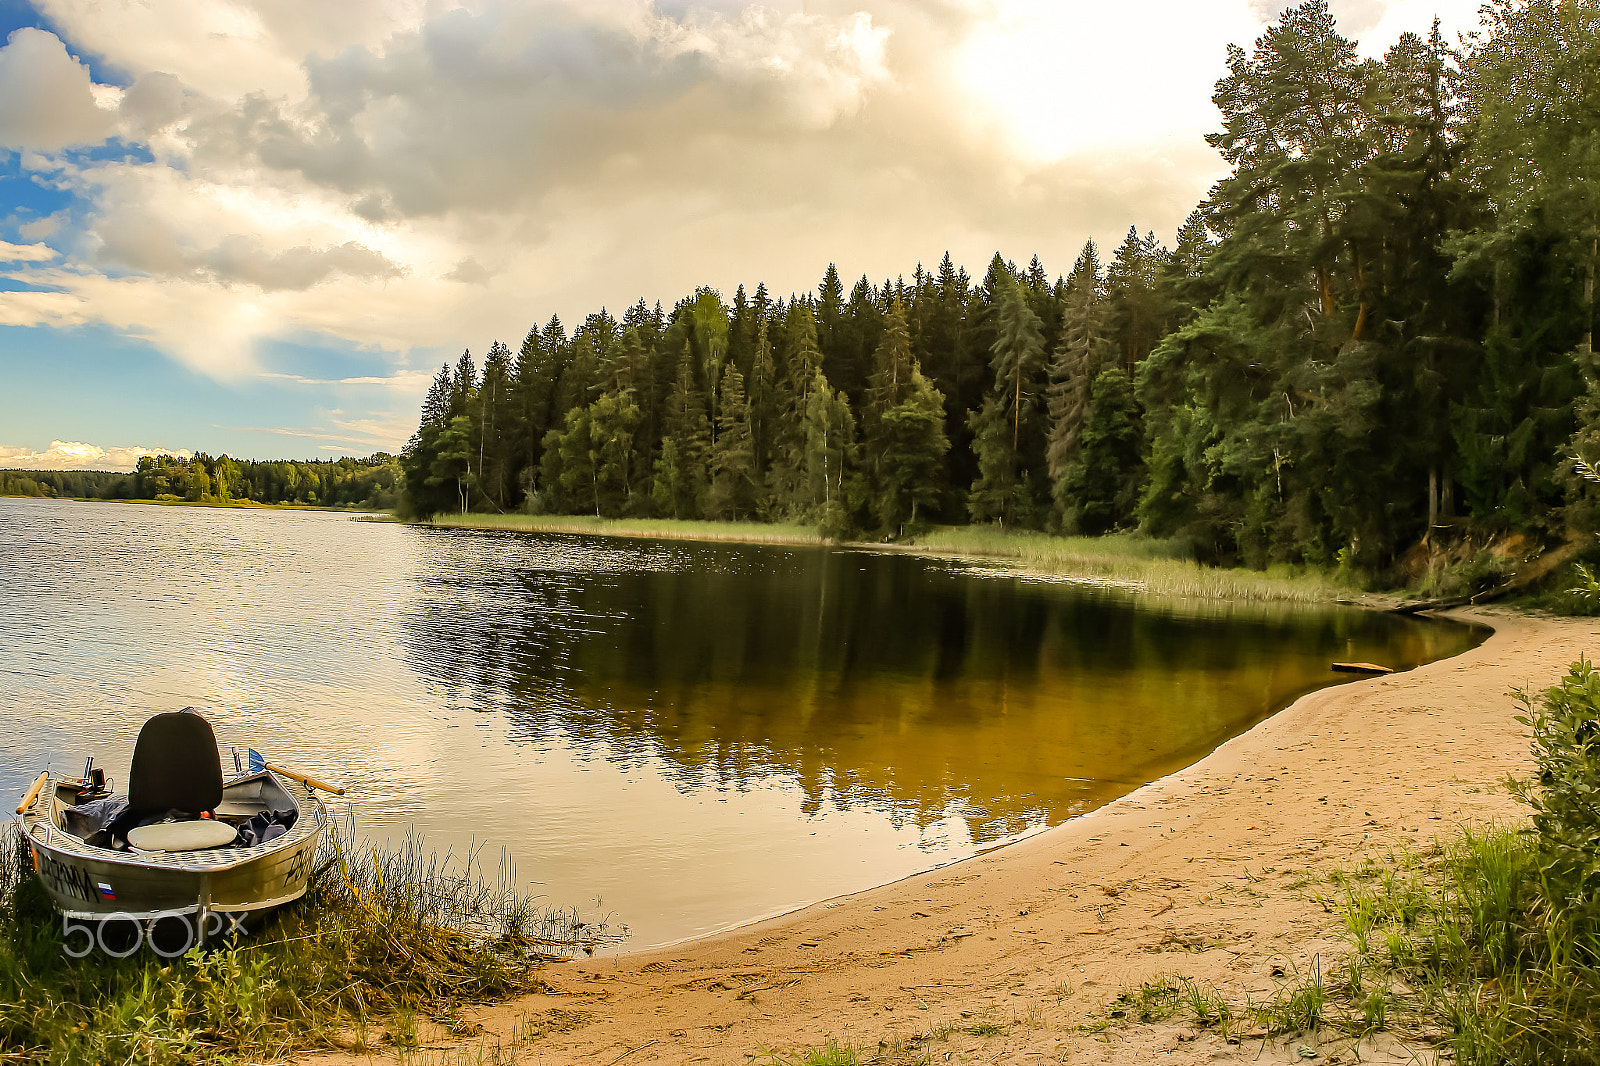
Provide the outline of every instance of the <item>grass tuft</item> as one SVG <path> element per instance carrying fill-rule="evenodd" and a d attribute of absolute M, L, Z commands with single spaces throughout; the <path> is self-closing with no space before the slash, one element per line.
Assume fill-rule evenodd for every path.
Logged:
<path fill-rule="evenodd" d="M 459 873 L 413 838 L 395 849 L 347 849 L 339 835 L 329 837 L 308 894 L 238 940 L 218 941 L 168 961 L 144 950 L 118 961 L 95 952 L 75 961 L 62 952 L 62 923 L 34 876 L 28 846 L 11 824 L 0 830 L 0 1044 L 7 1061 L 69 1066 L 122 1062 L 159 1066 L 275 1058 L 309 1047 L 369 1047 L 386 1042 L 400 1050 L 417 1047 L 420 1018 L 448 1018 L 463 1004 L 537 988 L 539 964 L 617 938 L 567 912 L 541 912 L 513 889 L 506 864 L 494 883 L 479 876 L 474 855 Z"/>

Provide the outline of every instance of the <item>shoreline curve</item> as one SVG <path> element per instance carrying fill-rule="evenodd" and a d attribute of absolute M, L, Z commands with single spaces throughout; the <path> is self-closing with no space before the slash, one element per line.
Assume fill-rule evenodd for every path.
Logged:
<path fill-rule="evenodd" d="M 1343 952 L 1334 918 L 1310 896 L 1333 869 L 1454 835 L 1459 825 L 1520 817 L 1518 806 L 1497 782 L 1527 769 L 1530 754 L 1510 691 L 1545 688 L 1600 642 L 1600 620 L 1546 617 L 1495 607 L 1447 613 L 1494 628 L 1488 640 L 1448 660 L 1312 692 L 1191 764 L 1059 826 L 943 867 L 682 943 L 549 967 L 548 991 L 481 1008 L 469 1017 L 481 1034 L 460 1047 L 500 1040 L 537 1062 L 743 1064 L 762 1053 L 838 1043 L 871 1052 L 943 1030 L 934 1057 L 1112 1063 L 1300 1060 L 1295 1045 L 1226 1044 L 1214 1033 L 1166 1023 L 1089 1031 L 1080 1028 L 1126 988 L 1166 976 L 1212 983 L 1232 1000 L 1272 994 L 1275 968 L 1293 973 Z M 1359 1048 L 1365 1061 L 1416 1061 L 1417 1050 L 1383 1035 Z M 319 1057 L 327 1064 L 386 1060 L 342 1053 Z"/>

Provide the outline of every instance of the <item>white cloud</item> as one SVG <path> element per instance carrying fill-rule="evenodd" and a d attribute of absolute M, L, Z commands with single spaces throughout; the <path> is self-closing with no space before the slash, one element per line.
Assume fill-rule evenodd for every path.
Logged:
<path fill-rule="evenodd" d="M 298 375 L 264 371 L 260 376 L 264 378 L 288 381 L 296 384 L 318 386 L 343 385 L 377 385 L 409 392 L 424 390 L 431 381 L 431 374 L 407 371 L 402 371 L 386 376 L 356 376 L 341 378 L 312 378 Z M 343 414 L 341 410 L 331 410 L 329 414 Z"/>
<path fill-rule="evenodd" d="M 98 143 L 111 133 L 115 123 L 115 112 L 98 107 L 89 71 L 73 57 L 55 34 L 26 26 L 13 32 L 0 50 L 0 147 L 52 152 L 72 145 Z"/>
<path fill-rule="evenodd" d="M 1433 20 L 1437 15 L 1446 41 L 1454 44 L 1460 35 L 1472 32 L 1479 26 L 1480 0 L 1388 0 L 1382 3 L 1372 3 L 1371 21 L 1358 32 L 1345 25 L 1340 5 L 1334 4 L 1335 15 L 1341 15 L 1341 29 L 1348 35 L 1359 35 L 1363 55 L 1379 57 L 1398 40 L 1402 33 L 1411 32 L 1426 38 L 1430 31 Z"/>
<path fill-rule="evenodd" d="M 347 452 L 351 446 L 364 450 L 397 452 L 415 428 L 415 415 L 408 414 L 403 416 L 386 415 L 382 417 L 362 419 L 332 419 L 332 429 L 320 427 L 219 426 L 215 428 L 336 443 L 318 446 L 325 450 L 341 450 Z"/>
<path fill-rule="evenodd" d="M 814 287 L 828 261 L 877 281 L 949 252 L 979 273 L 994 250 L 1064 273 L 1087 236 L 1114 244 L 1131 223 L 1169 236 L 1222 169 L 1202 138 L 1218 124 L 1208 98 L 1229 41 L 1249 45 L 1267 16 L 1253 0 L 1129 0 L 1111 7 L 1032 0 L 785 0 L 759 8 L 736 3 L 558 0 L 326 4 L 325 0 L 40 0 L 41 9 L 72 47 L 97 56 L 128 88 L 97 86 L 53 35 L 29 30 L 0 53 L 0 72 L 61 111 L 46 123 L 0 101 L 0 132 L 29 121 L 23 162 L 42 180 L 77 194 L 84 206 L 47 235 L 53 246 L 0 244 L 1 273 L 38 291 L 0 293 L 0 325 L 98 325 L 145 339 L 188 366 L 223 381 L 273 372 L 257 354 L 260 340 L 304 335 L 388 355 L 394 370 L 369 380 L 420 395 L 428 379 L 404 369 L 410 349 L 513 343 L 536 321 L 686 294 L 698 284 L 766 283 L 778 294 Z M 1336 11 L 1381 33 L 1428 29 L 1418 0 L 1337 0 Z M 60 149 L 102 131 L 149 149 L 151 162 L 89 161 Z M 293 380 L 312 388 L 368 382 L 310 373 Z"/>
<path fill-rule="evenodd" d="M 55 258 L 59 253 L 54 249 L 41 243 L 29 245 L 19 245 L 0 241 L 0 262 L 45 262 Z"/>
<path fill-rule="evenodd" d="M 25 222 L 18 222 L 17 231 L 24 239 L 37 241 L 55 234 L 69 219 L 69 213 L 64 209 L 46 216 L 34 218 Z M 50 249 L 51 255 L 45 258 L 53 257 L 54 251 Z"/>
<path fill-rule="evenodd" d="M 42 452 L 20 447 L 0 447 L 0 468 L 9 469 L 60 471 L 79 470 L 95 470 L 131 472 L 139 458 L 149 455 L 168 455 L 187 460 L 193 455 L 189 450 L 132 446 L 106 448 L 82 442 L 52 440 L 48 449 Z"/>

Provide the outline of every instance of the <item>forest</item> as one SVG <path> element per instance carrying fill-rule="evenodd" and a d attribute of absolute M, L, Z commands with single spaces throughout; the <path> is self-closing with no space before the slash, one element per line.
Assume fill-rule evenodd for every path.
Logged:
<path fill-rule="evenodd" d="M 1579 476 L 1572 457 L 1600 460 L 1600 401 L 1592 339 L 1600 218 L 1600 3 L 1498 0 L 1485 6 L 1479 33 L 1453 45 L 1439 33 L 1405 35 L 1379 60 L 1363 59 L 1320 0 L 1287 9 L 1249 49 L 1231 45 L 1214 96 L 1221 128 L 1207 139 L 1230 168 L 1167 245 L 1134 226 L 1110 253 L 1087 242 L 1070 271 L 1053 279 L 1036 256 L 1022 267 L 996 254 L 979 278 L 945 258 L 894 279 L 845 281 L 830 264 L 814 294 L 699 288 L 668 311 L 640 300 L 618 319 L 602 308 L 569 331 L 557 316 L 530 329 L 517 351 L 498 341 L 439 370 L 403 456 L 403 508 L 416 516 L 475 510 L 805 521 L 837 536 L 902 537 L 932 523 L 981 523 L 1078 534 L 1127 529 L 1188 540 L 1201 558 L 1260 566 L 1279 561 L 1381 570 L 1414 544 L 1492 531 L 1559 537 L 1596 527 L 1599 493 Z"/>
<path fill-rule="evenodd" d="M 199 453 L 187 459 L 166 455 L 140 457 L 133 472 L 0 470 L 0 495 L 52 498 L 117 499 L 227 503 L 246 501 L 263 504 L 296 504 L 329 507 L 361 507 L 377 510 L 393 509 L 399 502 L 400 469 L 396 457 L 381 452 L 368 457 L 318 461 L 289 460 L 255 461 Z"/>

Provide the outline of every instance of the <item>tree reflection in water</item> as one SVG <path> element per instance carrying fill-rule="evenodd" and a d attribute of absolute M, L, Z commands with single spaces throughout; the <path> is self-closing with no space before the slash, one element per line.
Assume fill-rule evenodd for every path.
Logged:
<path fill-rule="evenodd" d="M 739 789 L 780 778 L 803 789 L 805 813 L 864 804 L 922 828 L 959 814 L 975 841 L 993 841 L 1083 812 L 1189 762 L 1307 691 L 1346 679 L 1328 671 L 1333 660 L 1379 661 L 1401 669 L 1457 653 L 1482 639 L 1482 630 L 1352 609 L 1152 602 L 1109 590 L 996 576 L 961 564 L 890 553 L 610 540 L 578 536 L 439 533 L 458 542 L 425 555 L 418 600 L 404 617 L 408 663 L 418 674 L 479 709 L 504 713 L 512 741 L 538 747 L 560 741 L 589 757 L 626 765 L 659 759 L 681 790 Z"/>

